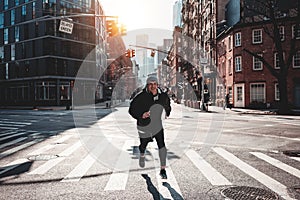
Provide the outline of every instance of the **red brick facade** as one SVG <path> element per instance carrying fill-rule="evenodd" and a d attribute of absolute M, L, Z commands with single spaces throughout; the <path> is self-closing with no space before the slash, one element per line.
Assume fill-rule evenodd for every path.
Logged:
<path fill-rule="evenodd" d="M 260 23 L 262 24 L 235 26 L 217 39 L 218 45 L 217 55 L 218 57 L 218 69 L 220 81 L 225 85 L 225 93 L 230 93 L 231 100 L 234 107 L 265 107 L 272 106 L 276 107 L 278 100 L 277 80 L 270 72 L 264 64 L 262 69 L 254 70 L 254 57 L 244 50 L 246 48 L 251 52 L 260 54 L 268 63 L 274 67 L 275 61 L 275 54 L 277 51 L 274 43 L 264 30 L 263 28 L 270 25 Z M 293 65 L 289 68 L 287 88 L 289 105 L 290 104 L 294 107 L 299 107 L 300 105 L 299 99 L 300 93 L 300 67 L 293 67 Z M 290 43 L 293 36 L 292 26 L 295 24 L 287 21 L 280 26 L 284 27 L 284 40 L 282 41 L 285 59 L 288 58 Z M 262 40 L 256 44 L 253 44 L 253 30 L 261 31 Z M 234 45 L 238 34 L 240 34 L 240 45 Z M 296 40 L 296 49 L 300 50 L 300 40 Z M 237 69 L 237 58 L 241 61 L 240 69 Z M 257 91 L 264 91 L 259 94 L 256 94 Z M 258 101 L 252 100 L 258 98 Z"/>

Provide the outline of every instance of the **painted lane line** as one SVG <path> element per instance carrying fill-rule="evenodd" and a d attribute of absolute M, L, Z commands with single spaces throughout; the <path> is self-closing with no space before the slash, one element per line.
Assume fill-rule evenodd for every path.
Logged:
<path fill-rule="evenodd" d="M 154 159 L 153 160 L 155 168 L 156 178 L 159 184 L 158 185 L 158 190 L 161 195 L 161 199 L 173 199 L 172 195 L 167 187 L 164 186 L 164 181 L 159 174 L 160 172 L 160 161 L 158 151 L 152 142 L 149 146 L 148 150 L 150 151 Z M 166 169 L 167 174 L 167 178 L 166 182 L 170 185 L 171 185 L 174 191 L 176 191 L 176 193 L 182 197 L 182 193 L 176 180 L 175 176 L 169 163 L 167 159 L 166 161 L 167 168 Z M 181 199 L 183 198 L 179 198 L 177 199 Z"/>
<path fill-rule="evenodd" d="M 288 165 L 280 161 L 266 155 L 262 153 L 258 152 L 249 152 L 253 155 L 261 159 L 278 168 L 291 174 L 292 175 L 297 177 L 300 178 L 300 170 L 299 170 Z"/>
<path fill-rule="evenodd" d="M 48 161 L 39 167 L 27 174 L 33 175 L 31 174 L 44 174 L 48 171 L 53 167 L 55 166 L 62 161 L 68 156 L 69 156 L 74 152 L 81 146 L 81 142 L 79 140 L 78 142 L 74 144 L 70 147 L 61 153 L 60 152 L 59 157 Z"/>
<path fill-rule="evenodd" d="M 229 181 L 220 173 L 207 162 L 196 152 L 193 150 L 189 150 L 185 153 L 188 157 L 201 172 L 209 181 L 212 185 L 231 185 L 233 184 Z"/>
<path fill-rule="evenodd" d="M 115 166 L 115 169 L 111 175 L 109 179 L 104 190 L 106 191 L 111 190 L 125 190 L 129 174 L 129 170 L 131 163 L 132 158 L 131 157 L 130 153 L 128 151 L 129 148 L 130 150 L 135 143 L 134 140 L 126 140 L 122 148 L 121 154 L 120 155 Z"/>
<path fill-rule="evenodd" d="M 232 164 L 242 171 L 258 181 L 279 195 L 283 198 L 289 200 L 297 200 L 292 198 L 291 198 L 288 193 L 287 187 L 263 173 L 249 165 L 243 161 L 238 158 L 234 155 L 223 149 L 218 147 L 212 149 L 214 150 L 214 151 L 225 159 L 230 163 Z"/>
<path fill-rule="evenodd" d="M 13 124 L 26 125 L 30 125 L 33 123 L 19 122 L 13 122 L 4 120 L 0 120 L 0 123 Z"/>
<path fill-rule="evenodd" d="M 84 160 L 82 160 L 65 178 L 60 182 L 76 182 L 80 180 L 89 169 L 95 162 L 96 161 L 91 155 L 87 155 Z"/>
<path fill-rule="evenodd" d="M 25 143 L 21 145 L 14 148 L 13 148 L 1 153 L 0 155 L 0 159 L 2 159 L 4 157 L 8 156 L 21 150 L 33 145 L 42 141 L 44 139 L 37 139 L 30 142 L 26 143 Z"/>
<path fill-rule="evenodd" d="M 60 182 L 75 182 L 79 181 L 94 163 L 95 163 L 96 159 L 90 155 L 101 155 L 109 144 L 109 143 L 111 140 L 111 138 L 108 138 L 106 142 L 106 140 L 103 140 L 94 148 L 92 152 L 86 156 L 84 160 L 83 160 Z M 91 140 L 93 139 L 92 137 Z"/>
<path fill-rule="evenodd" d="M 49 145 L 43 146 L 43 147 L 32 152 L 27 155 L 38 155 L 55 147 L 55 145 L 51 144 L 47 144 Z M 66 135 L 64 136 L 59 139 L 55 141 L 54 140 L 54 144 L 62 143 L 72 137 L 74 135 Z"/>
<path fill-rule="evenodd" d="M 22 138 L 18 138 L 12 141 L 5 143 L 1 145 L 0 144 L 0 149 L 2 149 L 8 146 L 10 146 L 18 143 L 27 139 L 27 137 L 20 137 Z"/>
<path fill-rule="evenodd" d="M 300 157 L 290 157 L 290 158 L 300 162 Z"/>
<path fill-rule="evenodd" d="M 20 133 L 15 132 L 15 133 L 4 137 L 0 139 L 0 141 L 6 140 L 10 138 L 17 137 L 15 136 L 19 136 L 30 133 L 26 131 L 27 132 L 20 132 L 22 133 L 18 132 Z M 40 133 L 36 133 L 32 134 L 33 137 L 33 135 L 37 135 Z"/>

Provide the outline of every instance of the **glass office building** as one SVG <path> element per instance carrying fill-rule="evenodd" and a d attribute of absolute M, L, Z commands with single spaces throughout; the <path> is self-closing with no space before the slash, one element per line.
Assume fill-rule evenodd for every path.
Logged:
<path fill-rule="evenodd" d="M 99 98 L 103 98 L 103 82 L 96 76 L 106 65 L 106 44 L 105 19 L 97 16 L 104 15 L 101 4 L 96 0 L 0 0 L 0 101 L 1 105 L 25 105 L 29 106 L 52 105 L 60 106 L 65 105 L 70 105 L 72 98 L 72 92 L 84 90 L 83 99 Z M 73 24 L 73 30 L 71 34 L 59 31 L 59 28 L 62 17 Z M 82 65 L 83 60 L 85 64 L 86 76 L 77 76 L 78 71 Z M 81 80 L 79 84 L 74 84 L 75 79 Z M 91 52 L 93 55 L 86 59 Z M 92 73 L 93 77 L 89 76 Z"/>

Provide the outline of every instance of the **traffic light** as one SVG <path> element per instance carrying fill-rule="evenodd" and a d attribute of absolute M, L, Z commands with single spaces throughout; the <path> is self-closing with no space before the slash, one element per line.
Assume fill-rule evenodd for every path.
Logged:
<path fill-rule="evenodd" d="M 115 20 L 107 20 L 106 23 L 106 28 L 107 34 L 110 36 L 108 37 L 112 37 L 118 34 L 119 33 L 119 29 Z"/>
<path fill-rule="evenodd" d="M 122 30 L 120 32 L 121 36 L 127 35 L 127 28 L 122 24 L 120 29 Z"/>
<path fill-rule="evenodd" d="M 151 52 L 151 57 L 154 57 L 155 56 L 155 52 L 154 48 Z"/>
<path fill-rule="evenodd" d="M 133 49 L 128 49 L 127 51 L 126 49 L 125 56 L 129 58 L 135 57 L 135 50 Z"/>
<path fill-rule="evenodd" d="M 125 55 L 126 57 L 131 58 L 131 50 L 129 48 L 127 51 L 126 49 Z"/>

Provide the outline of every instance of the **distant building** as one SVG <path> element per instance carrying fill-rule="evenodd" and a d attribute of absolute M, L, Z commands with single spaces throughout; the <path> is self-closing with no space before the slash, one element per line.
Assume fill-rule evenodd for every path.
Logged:
<path fill-rule="evenodd" d="M 73 17 L 71 22 L 74 24 L 72 34 L 70 34 L 59 31 L 59 27 L 61 19 L 54 16 L 69 16 L 73 14 L 87 14 L 104 15 L 104 12 L 99 1 L 89 0 L 83 1 L 71 0 L 67 1 L 59 0 L 51 0 L 47 1 L 43 0 L 23 0 L 19 1 L 1 1 L 0 12 L 0 55 L 1 59 L 0 68 L 0 101 L 1 105 L 26 105 L 30 106 L 47 105 L 70 105 L 73 91 L 85 91 L 82 100 L 94 98 L 97 93 L 99 98 L 103 98 L 103 80 L 101 81 L 97 75 L 102 73 L 106 65 L 106 52 L 105 54 L 106 42 L 105 23 L 104 18 L 91 16 Z M 86 63 L 85 74 L 91 74 L 94 76 L 77 77 L 81 82 L 79 85 L 74 82 L 80 68 L 88 54 L 90 59 Z"/>

